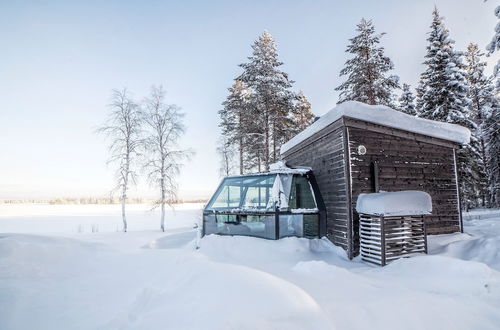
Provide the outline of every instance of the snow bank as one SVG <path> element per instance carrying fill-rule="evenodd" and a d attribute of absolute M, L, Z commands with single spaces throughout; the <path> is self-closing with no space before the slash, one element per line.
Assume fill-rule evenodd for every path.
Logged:
<path fill-rule="evenodd" d="M 82 243 L 78 240 L 54 237 L 11 234 L 0 237 L 0 329 L 150 329 L 335 329 L 318 304 L 309 294 L 297 285 L 269 273 L 239 265 L 211 261 L 193 250 L 140 249 L 133 253 L 123 253 L 94 244 Z"/>
<path fill-rule="evenodd" d="M 376 124 L 404 130 L 433 137 L 464 144 L 469 143 L 470 137 L 470 132 L 467 128 L 457 125 L 446 123 L 415 117 L 393 109 L 388 107 L 379 105 L 375 106 L 353 101 L 348 101 L 338 105 L 320 118 L 303 131 L 284 144 L 281 148 L 281 153 L 284 153 L 342 117 L 347 117 L 361 120 Z"/>
<path fill-rule="evenodd" d="M 371 215 L 394 216 L 413 215 L 424 215 L 431 214 L 432 210 L 432 200 L 430 195 L 421 191 L 400 191 L 398 192 L 385 192 L 366 194 L 360 194 L 357 200 L 356 207 L 357 212 L 359 213 Z"/>
<path fill-rule="evenodd" d="M 463 214 L 465 233 L 458 233 L 447 235 L 434 235 L 428 236 L 428 246 L 431 253 L 466 260 L 480 262 L 500 271 L 500 209 L 494 210 L 474 210 Z"/>
<path fill-rule="evenodd" d="M 188 242 L 195 236 L 194 230 L 162 233 L 158 231 L 74 234 L 75 239 L 46 235 L 0 234 L 0 329 L 18 330 L 113 329 L 325 329 L 359 330 L 426 329 L 497 329 L 500 321 L 500 273 L 494 269 L 500 269 L 500 211 L 497 218 L 483 219 L 476 218 L 464 222 L 466 234 L 429 236 L 429 255 L 397 260 L 385 267 L 376 267 L 360 262 L 359 258 L 348 260 L 344 251 L 326 239 L 308 239 L 291 237 L 276 241 L 250 237 L 209 235 L 200 240 L 198 249 Z M 122 244 L 129 245 L 130 249 L 114 248 Z M 25 219 L 17 216 L 20 225 Z"/>

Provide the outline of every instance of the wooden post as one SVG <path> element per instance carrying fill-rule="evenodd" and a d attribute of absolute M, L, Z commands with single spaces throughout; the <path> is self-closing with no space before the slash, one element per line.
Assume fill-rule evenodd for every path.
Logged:
<path fill-rule="evenodd" d="M 454 147 L 453 149 L 454 164 L 456 187 L 457 194 L 458 212 L 460 228 L 460 232 L 462 233 L 464 232 L 463 227 L 462 209 L 461 202 L 461 198 L 459 180 L 457 161 L 456 149 Z"/>
<path fill-rule="evenodd" d="M 426 227 L 425 218 L 423 217 L 425 216 L 421 216 L 423 229 L 424 237 L 425 249 L 425 253 L 428 254 L 427 236 Z"/>

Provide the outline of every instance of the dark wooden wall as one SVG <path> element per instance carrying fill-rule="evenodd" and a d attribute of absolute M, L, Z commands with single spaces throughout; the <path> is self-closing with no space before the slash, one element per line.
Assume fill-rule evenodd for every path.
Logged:
<path fill-rule="evenodd" d="M 454 150 L 459 145 L 444 140 L 348 118 L 341 118 L 289 150 L 281 156 L 290 165 L 308 166 L 312 168 L 326 206 L 327 214 L 327 237 L 335 244 L 343 247 L 351 258 L 359 253 L 359 217 L 355 210 L 356 201 L 360 193 L 369 193 L 374 192 L 373 174 L 371 168 L 372 162 L 377 161 L 379 168 L 379 189 L 386 191 L 415 190 L 425 191 L 430 194 L 433 200 L 433 215 L 425 217 L 428 234 L 440 234 L 458 232 L 461 228 L 461 219 L 459 207 L 454 158 Z M 364 145 L 368 151 L 365 155 L 358 155 L 358 145 Z"/>
<path fill-rule="evenodd" d="M 461 221 L 458 200 L 454 158 L 454 149 L 459 146 L 449 142 L 395 129 L 356 120 L 347 120 L 352 182 L 353 236 L 353 245 L 354 255 L 359 249 L 359 218 L 355 210 L 356 201 L 360 193 L 369 193 L 373 192 L 374 185 L 371 165 L 374 160 L 378 162 L 379 189 L 385 191 L 416 190 L 425 191 L 431 195 L 433 203 L 433 215 L 425 217 L 428 234 L 442 234 L 460 231 Z M 364 145 L 367 150 L 366 155 L 358 155 L 358 145 Z"/>
<path fill-rule="evenodd" d="M 345 156 L 343 132 L 345 128 L 342 124 L 342 120 L 339 120 L 324 129 L 285 153 L 282 156 L 288 165 L 292 165 L 308 166 L 312 168 L 327 210 L 327 236 L 333 243 L 342 247 L 349 252 L 350 248 L 350 216 L 347 198 Z"/>

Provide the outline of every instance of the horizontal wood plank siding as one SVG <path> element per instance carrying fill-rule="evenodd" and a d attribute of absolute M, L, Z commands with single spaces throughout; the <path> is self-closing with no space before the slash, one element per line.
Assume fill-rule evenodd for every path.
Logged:
<path fill-rule="evenodd" d="M 355 255 L 359 250 L 359 217 L 355 210 L 357 198 L 361 193 L 372 193 L 374 186 L 371 164 L 374 160 L 378 162 L 379 189 L 385 191 L 416 190 L 425 191 L 431 195 L 433 202 L 433 211 L 431 216 L 426 216 L 425 220 L 428 234 L 441 234 L 461 231 L 458 207 L 457 187 L 454 164 L 454 148 L 458 146 L 445 141 L 439 141 L 426 137 L 420 137 L 416 134 L 387 128 L 385 133 L 382 126 L 359 121 L 350 120 L 348 124 L 349 140 L 349 148 L 351 164 L 353 225 L 354 247 Z M 363 155 L 358 155 L 358 145 L 365 145 L 367 152 Z"/>
<path fill-rule="evenodd" d="M 347 189 L 345 179 L 344 141 L 342 120 L 339 120 L 297 145 L 283 154 L 282 157 L 289 165 L 304 166 L 308 166 L 312 168 L 326 207 L 327 215 L 327 236 L 333 243 L 342 247 L 347 250 L 350 242 L 348 236 L 349 228 L 347 200 Z"/>

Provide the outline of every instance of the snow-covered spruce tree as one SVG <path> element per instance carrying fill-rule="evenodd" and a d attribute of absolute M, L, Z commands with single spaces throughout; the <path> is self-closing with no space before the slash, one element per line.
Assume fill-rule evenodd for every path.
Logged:
<path fill-rule="evenodd" d="M 290 89 L 293 81 L 289 80 L 288 74 L 278 69 L 283 63 L 278 60 L 277 48 L 273 36 L 266 31 L 252 44 L 253 51 L 248 63 L 240 64 L 244 71 L 237 79 L 242 81 L 252 90 L 250 101 L 250 121 L 245 135 L 254 140 L 248 143 L 249 145 L 247 159 L 259 162 L 257 169 L 262 164 L 263 170 L 269 170 L 269 164 L 279 159 L 279 149 L 284 140 L 282 131 L 289 119 L 289 114 L 293 111 L 295 95 Z"/>
<path fill-rule="evenodd" d="M 490 207 L 500 207 L 500 138 L 499 134 L 500 128 L 500 110 L 498 106 L 498 96 L 500 92 L 500 58 L 494 68 L 493 79 L 496 79 L 496 98 L 495 96 L 496 106 L 492 106 L 490 113 L 486 114 L 484 120 L 482 130 L 483 130 L 486 147 L 486 151 L 488 162 L 489 191 L 490 203 Z M 495 32 L 491 42 L 487 45 L 488 57 L 500 50 L 500 22 L 498 22 L 495 28 Z M 494 14 L 500 20 L 500 6 L 496 6 Z"/>
<path fill-rule="evenodd" d="M 486 114 L 482 126 L 482 130 L 485 143 L 485 150 L 487 162 L 488 185 L 489 205 L 491 207 L 500 208 L 500 106 L 497 98 L 495 103 L 490 112 Z"/>
<path fill-rule="evenodd" d="M 249 88 L 241 80 L 237 80 L 229 89 L 229 94 L 223 104 L 223 108 L 218 112 L 221 119 L 219 126 L 222 131 L 222 135 L 227 143 L 237 148 L 239 155 L 239 174 L 243 174 L 245 167 L 244 161 L 245 143 L 247 139 L 246 134 L 248 130 L 248 121 L 251 120 L 250 113 L 250 98 L 251 96 Z M 225 146 L 224 149 L 225 150 L 230 146 Z"/>
<path fill-rule="evenodd" d="M 421 74 L 419 90 L 419 104 L 422 108 L 418 109 L 420 116 L 430 119 L 447 122 L 453 122 L 451 117 L 462 117 L 458 114 L 463 114 L 467 112 L 468 101 L 466 80 L 462 71 L 463 66 L 460 53 L 455 51 L 453 47 L 454 41 L 449 38 L 448 31 L 444 25 L 443 18 L 439 16 L 439 13 L 436 8 L 433 12 L 433 18 L 428 39 L 427 53 L 425 59 L 426 70 Z"/>
<path fill-rule="evenodd" d="M 127 223 L 125 207 L 127 200 L 127 193 L 130 185 L 136 183 L 136 174 L 133 169 L 139 155 L 140 155 L 142 123 L 140 110 L 137 104 L 131 98 L 127 90 L 113 90 L 111 100 L 109 107 L 111 111 L 105 125 L 97 130 L 98 132 L 105 134 L 110 141 L 109 149 L 111 154 L 108 163 L 117 163 L 118 167 L 116 171 L 117 189 L 120 189 L 121 193 L 120 199 L 121 203 L 123 227 L 123 231 L 127 232 Z"/>
<path fill-rule="evenodd" d="M 487 46 L 486 48 L 488 52 L 488 56 L 489 56 L 497 51 L 500 51 L 500 22 L 498 22 L 495 28 L 495 32 L 493 37 L 491 41 Z M 493 75 L 496 79 L 496 83 L 497 93 L 500 93 L 500 58 L 497 62 L 496 66 L 495 66 Z M 494 14 L 500 21 L 500 5 L 495 8 Z"/>
<path fill-rule="evenodd" d="M 433 18 L 428 39 L 427 53 L 425 59 L 426 70 L 422 73 L 420 81 L 419 116 L 424 118 L 456 124 L 469 128 L 472 132 L 476 132 L 476 126 L 469 108 L 470 100 L 467 95 L 468 91 L 467 84 L 463 70 L 464 66 L 462 62 L 461 54 L 453 49 L 454 41 L 449 38 L 449 34 L 437 9 L 432 14 Z M 480 156 L 480 144 L 476 136 L 472 135 L 470 143 L 458 152 L 458 168 L 463 208 L 467 208 L 478 206 L 478 196 L 481 184 L 481 170 L 478 160 Z"/>
<path fill-rule="evenodd" d="M 398 109 L 403 112 L 410 115 L 416 116 L 417 114 L 415 107 L 415 103 L 414 102 L 415 98 L 413 94 L 410 89 L 410 85 L 406 84 L 403 84 L 403 88 L 402 93 L 399 99 L 399 105 Z"/>
<path fill-rule="evenodd" d="M 153 86 L 149 97 L 145 99 L 143 116 L 146 129 L 144 142 L 146 161 L 144 165 L 149 182 L 154 186 L 159 189 L 159 199 L 155 201 L 155 206 L 159 206 L 161 210 L 160 221 L 160 229 L 165 232 L 165 206 L 173 204 L 177 199 L 177 178 L 184 159 L 188 158 L 191 152 L 188 150 L 182 150 L 178 148 L 178 140 L 184 132 L 185 128 L 182 120 L 184 115 L 178 106 L 165 103 L 165 92 L 161 86 L 157 87 Z"/>
<path fill-rule="evenodd" d="M 415 108 L 417 115 L 418 117 L 420 113 L 420 111 L 423 107 L 423 95 L 425 92 L 425 85 L 422 80 L 420 80 L 419 84 L 416 88 L 416 93 Z"/>
<path fill-rule="evenodd" d="M 356 30 L 358 33 L 354 38 L 350 39 L 350 43 L 347 47 L 346 52 L 352 54 L 352 58 L 346 61 L 345 66 L 340 72 L 340 76 L 347 76 L 347 80 L 334 90 L 340 91 L 339 103 L 350 100 L 360 101 L 369 104 L 380 104 L 394 107 L 394 89 L 400 88 L 399 83 L 399 78 L 395 75 L 389 75 L 388 72 L 393 69 L 393 63 L 388 57 L 384 55 L 384 47 L 379 46 L 380 38 L 386 33 L 378 34 L 375 33 L 375 29 L 371 21 L 363 18 L 357 26 Z"/>
<path fill-rule="evenodd" d="M 487 125 L 487 121 L 491 121 L 493 114 L 499 112 L 499 102 L 494 93 L 494 87 L 491 78 L 485 77 L 484 71 L 487 63 L 480 61 L 484 55 L 476 44 L 470 44 L 467 48 L 465 55 L 466 65 L 466 78 L 468 83 L 469 91 L 468 95 L 471 101 L 469 108 L 477 127 L 476 131 L 472 133 L 479 139 L 480 147 L 480 155 L 479 164 L 481 167 L 481 182 L 485 184 L 480 186 L 480 194 L 482 201 L 482 206 L 486 206 L 491 198 L 489 192 L 494 192 L 495 186 L 490 169 L 493 165 L 488 159 L 496 157 L 490 157 L 487 153 L 487 145 L 490 140 L 487 136 L 491 131 Z"/>

